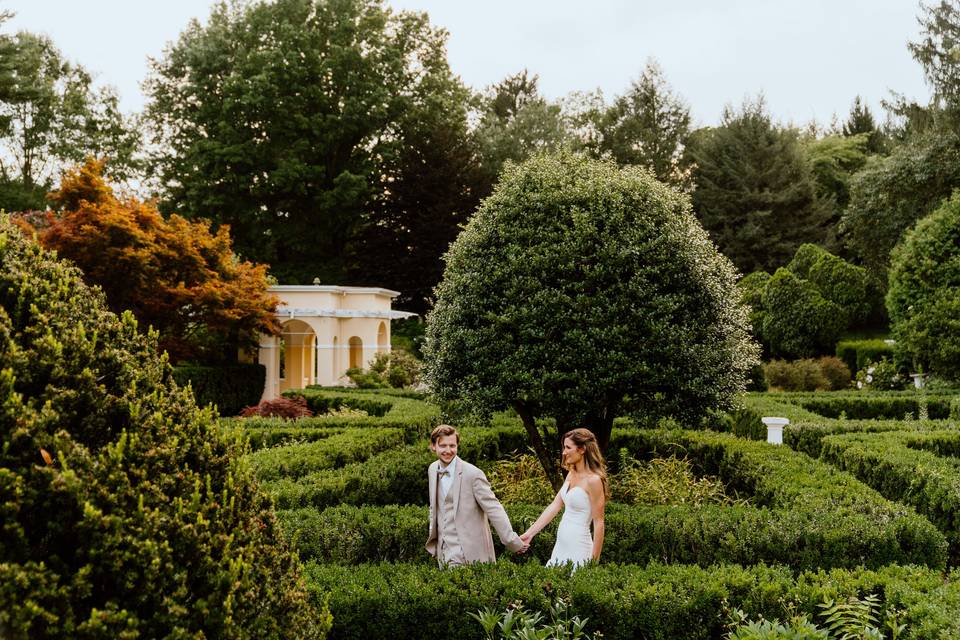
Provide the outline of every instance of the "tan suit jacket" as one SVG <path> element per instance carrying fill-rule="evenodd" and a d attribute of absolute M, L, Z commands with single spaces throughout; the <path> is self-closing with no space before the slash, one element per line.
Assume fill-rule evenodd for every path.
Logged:
<path fill-rule="evenodd" d="M 493 492 L 484 473 L 473 465 L 457 457 L 455 476 L 450 490 L 453 494 L 454 522 L 466 563 L 485 562 L 495 562 L 496 558 L 490 528 L 491 523 L 501 541 L 509 550 L 516 552 L 523 548 L 523 543 L 513 528 L 505 511 Z M 430 505 L 430 524 L 426 550 L 436 558 L 438 544 L 438 533 L 437 476 L 441 465 L 438 459 L 432 463 L 428 470 Z"/>

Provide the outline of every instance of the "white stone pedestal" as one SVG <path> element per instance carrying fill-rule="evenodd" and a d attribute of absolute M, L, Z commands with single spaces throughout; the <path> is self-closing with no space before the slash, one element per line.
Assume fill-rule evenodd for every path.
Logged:
<path fill-rule="evenodd" d="M 789 419 L 780 417 L 763 417 L 762 421 L 767 427 L 767 442 L 772 444 L 781 445 L 783 444 L 783 428 L 789 424 Z"/>

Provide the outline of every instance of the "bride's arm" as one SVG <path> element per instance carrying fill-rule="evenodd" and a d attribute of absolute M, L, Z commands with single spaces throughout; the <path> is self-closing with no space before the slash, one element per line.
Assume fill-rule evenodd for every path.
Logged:
<path fill-rule="evenodd" d="M 528 542 L 552 521 L 562 508 L 562 499 L 558 491 L 553 501 L 545 509 L 535 522 L 533 523 L 521 537 L 526 542 Z"/>
<path fill-rule="evenodd" d="M 593 475 L 588 479 L 587 486 L 592 507 L 593 537 L 593 547 L 592 558 L 595 562 L 599 560 L 602 549 L 605 531 L 605 522 L 604 518 L 605 506 L 605 497 L 602 480 L 599 476 Z"/>

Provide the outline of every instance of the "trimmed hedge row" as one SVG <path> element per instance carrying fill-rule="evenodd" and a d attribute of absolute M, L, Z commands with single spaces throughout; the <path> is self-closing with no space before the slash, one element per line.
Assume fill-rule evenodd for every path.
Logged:
<path fill-rule="evenodd" d="M 894 432 L 867 434 L 860 433 L 825 437 L 822 442 L 822 458 L 855 476 L 887 497 L 913 506 L 945 534 L 950 544 L 951 559 L 954 564 L 960 562 L 960 485 L 957 480 L 960 476 L 960 460 L 953 456 L 960 454 L 960 433 L 953 431 L 941 432 Z"/>
<path fill-rule="evenodd" d="M 858 398 L 849 396 L 808 398 L 801 398 L 796 401 L 802 407 L 819 415 L 829 418 L 838 418 L 843 414 L 848 419 L 873 419 L 902 420 L 908 414 L 914 417 L 919 416 L 920 400 L 914 393 L 912 397 L 887 397 L 863 396 Z M 928 396 L 926 400 L 929 419 L 944 419 L 949 417 L 951 398 L 946 396 Z"/>
<path fill-rule="evenodd" d="M 908 562 L 944 567 L 947 555 L 947 542 L 934 526 L 911 509 L 891 503 L 862 483 L 826 464 L 791 450 L 711 432 L 617 429 L 611 438 L 610 452 L 624 448 L 637 459 L 676 455 L 689 458 L 699 474 L 719 476 L 730 492 L 750 497 L 755 507 L 727 508 L 732 515 L 719 515 L 725 508 L 674 511 L 672 523 L 690 535 L 662 559 L 701 557 L 703 563 L 711 563 L 709 551 L 694 552 L 698 539 L 720 546 L 718 559 L 747 557 L 747 549 L 765 549 L 769 561 L 795 561 L 804 566 L 814 566 L 818 560 L 831 567 L 861 563 Z M 284 478 L 265 483 L 280 509 L 311 507 L 320 509 L 340 505 L 426 505 L 427 498 L 425 470 L 435 457 L 424 443 L 376 455 L 364 463 L 347 465 L 341 469 L 310 474 L 296 480 Z M 464 430 L 460 455 L 471 462 L 495 459 L 526 447 L 526 436 L 520 429 L 496 428 Z M 748 537 L 751 531 L 760 531 L 759 541 L 723 541 L 723 532 Z M 654 534 L 649 531 L 637 530 L 633 538 Z M 675 540 L 666 532 L 657 535 L 663 540 Z M 785 547 L 778 552 L 773 547 L 778 541 Z"/>
<path fill-rule="evenodd" d="M 311 506 L 321 508 L 343 504 L 427 504 L 427 467 L 436 457 L 430 450 L 428 441 L 421 441 L 400 449 L 383 452 L 362 463 L 349 464 L 339 469 L 315 472 L 297 479 L 283 478 L 263 483 L 266 490 L 273 495 L 278 508 L 286 509 Z M 527 449 L 526 433 L 514 428 L 480 428 L 476 429 L 461 429 L 460 457 L 472 463 L 500 458 Z"/>
<path fill-rule="evenodd" d="M 502 611 L 518 601 L 530 609 L 548 613 L 551 600 L 558 596 L 569 598 L 572 613 L 586 619 L 588 631 L 602 631 L 604 639 L 699 640 L 724 638 L 730 607 L 738 607 L 752 617 L 787 619 L 798 611 L 819 619 L 819 604 L 828 599 L 843 600 L 850 596 L 880 595 L 885 609 L 902 609 L 907 627 L 906 637 L 916 640 L 937 640 L 960 637 L 960 575 L 916 567 L 890 566 L 877 570 L 794 572 L 788 567 L 718 565 L 708 568 L 672 565 L 624 566 L 588 566 L 571 574 L 564 568 L 545 568 L 537 564 L 501 562 L 495 565 L 476 565 L 445 571 L 423 564 L 378 564 L 354 566 L 307 564 L 308 585 L 316 601 L 328 597 L 334 623 L 329 638 L 368 640 L 403 638 L 449 638 L 482 637 L 482 628 L 468 614 L 489 607 Z"/>
<path fill-rule="evenodd" d="M 845 362 L 852 372 L 856 373 L 871 363 L 877 362 L 884 357 L 892 361 L 894 357 L 894 346 L 881 339 L 869 339 L 867 340 L 849 340 L 839 341 L 836 346 L 836 356 Z"/>
<path fill-rule="evenodd" d="M 207 366 L 185 365 L 173 367 L 173 379 L 182 387 L 191 386 L 197 405 L 216 405 L 220 416 L 235 416 L 244 408 L 258 403 L 264 392 L 266 372 L 264 365 L 238 363 L 221 366 Z"/>
<path fill-rule="evenodd" d="M 800 512 L 743 506 L 729 507 L 714 505 L 634 506 L 612 503 L 607 507 L 603 563 L 645 564 L 651 561 L 708 566 L 719 563 L 758 564 L 786 564 L 797 570 L 866 567 L 877 568 L 894 563 L 925 563 L 931 560 L 942 567 L 943 536 L 931 536 L 937 541 L 926 549 L 904 548 L 892 527 L 876 527 L 863 520 L 851 526 L 850 517 L 837 523 L 829 519 L 813 519 Z M 342 564 L 356 564 L 379 561 L 433 563 L 424 546 L 429 515 L 427 506 L 339 506 L 320 511 L 310 508 L 277 512 L 284 529 L 303 560 Z M 521 557 L 504 552 L 497 539 L 497 554 L 525 563 L 530 556 L 542 565 L 549 559 L 555 541 L 557 520 L 534 540 L 529 552 Z M 523 531 L 538 517 L 544 507 L 535 505 L 507 505 L 507 512 L 516 531 Z"/>
<path fill-rule="evenodd" d="M 404 432 L 400 429 L 383 428 L 379 429 L 358 429 L 342 432 L 317 441 L 260 450 L 247 456 L 248 461 L 261 481 L 275 479 L 282 477 L 295 479 L 313 472 L 341 467 L 348 463 L 361 462 L 382 451 L 395 448 L 405 444 Z"/>

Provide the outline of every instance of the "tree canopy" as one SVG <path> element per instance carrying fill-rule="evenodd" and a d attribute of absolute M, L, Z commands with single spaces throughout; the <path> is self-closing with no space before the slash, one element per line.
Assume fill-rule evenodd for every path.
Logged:
<path fill-rule="evenodd" d="M 65 174 L 59 189 L 51 195 L 60 212 L 50 215 L 38 236 L 41 243 L 81 268 L 87 283 L 101 287 L 110 306 L 117 314 L 129 309 L 143 326 L 151 326 L 160 333 L 160 344 L 175 361 L 185 359 L 199 361 L 236 361 L 238 347 L 256 347 L 261 332 L 274 333 L 279 330 L 274 314 L 277 299 L 267 292 L 267 267 L 238 260 L 232 250 L 228 226 L 223 226 L 213 234 L 207 221 L 189 221 L 175 214 L 164 219 L 153 203 L 118 197 L 102 178 L 103 162 L 90 160 Z"/>
<path fill-rule="evenodd" d="M 955 194 L 949 200 L 907 232 L 893 252 L 886 302 L 898 353 L 903 360 L 926 372 L 938 374 L 949 379 L 960 380 L 960 195 Z"/>
<path fill-rule="evenodd" d="M 732 264 L 719 254 L 692 214 L 688 198 L 656 181 L 648 172 L 564 152 L 557 155 L 540 155 L 505 170 L 493 194 L 486 199 L 447 253 L 446 267 L 428 323 L 425 351 L 428 380 L 441 401 L 461 401 L 467 410 L 480 415 L 511 406 L 522 418 L 541 463 L 556 484 L 560 433 L 577 426 L 592 429 L 605 449 L 614 417 L 628 411 L 648 425 L 667 415 L 694 424 L 711 409 L 729 407 L 745 386 L 747 374 L 757 355 L 757 346 L 749 340 L 747 309 L 740 304 Z"/>
<path fill-rule="evenodd" d="M 773 271 L 787 262 L 803 242 L 824 243 L 829 236 L 832 210 L 828 202 L 819 197 L 810 165 L 802 150 L 797 131 L 774 125 L 762 99 L 744 104 L 740 110 L 725 109 L 720 127 L 697 131 L 688 147 L 695 165 L 693 176 L 695 187 L 692 195 L 694 211 L 721 251 L 743 272 Z"/>
<path fill-rule="evenodd" d="M 395 175 L 401 153 L 409 153 L 407 135 L 418 114 L 448 107 L 464 89 L 448 68 L 445 52 L 446 32 L 431 26 L 425 14 L 392 11 L 379 0 L 281 0 L 270 3 L 215 5 L 205 26 L 194 21 L 153 65 L 146 86 L 149 97 L 146 114 L 158 152 L 152 159 L 169 209 L 231 225 L 238 252 L 246 258 L 270 264 L 274 274 L 285 282 L 344 281 L 352 261 L 351 246 L 375 202 L 390 198 L 390 184 L 381 179 Z M 413 126 L 414 135 L 423 135 L 422 129 Z"/>

